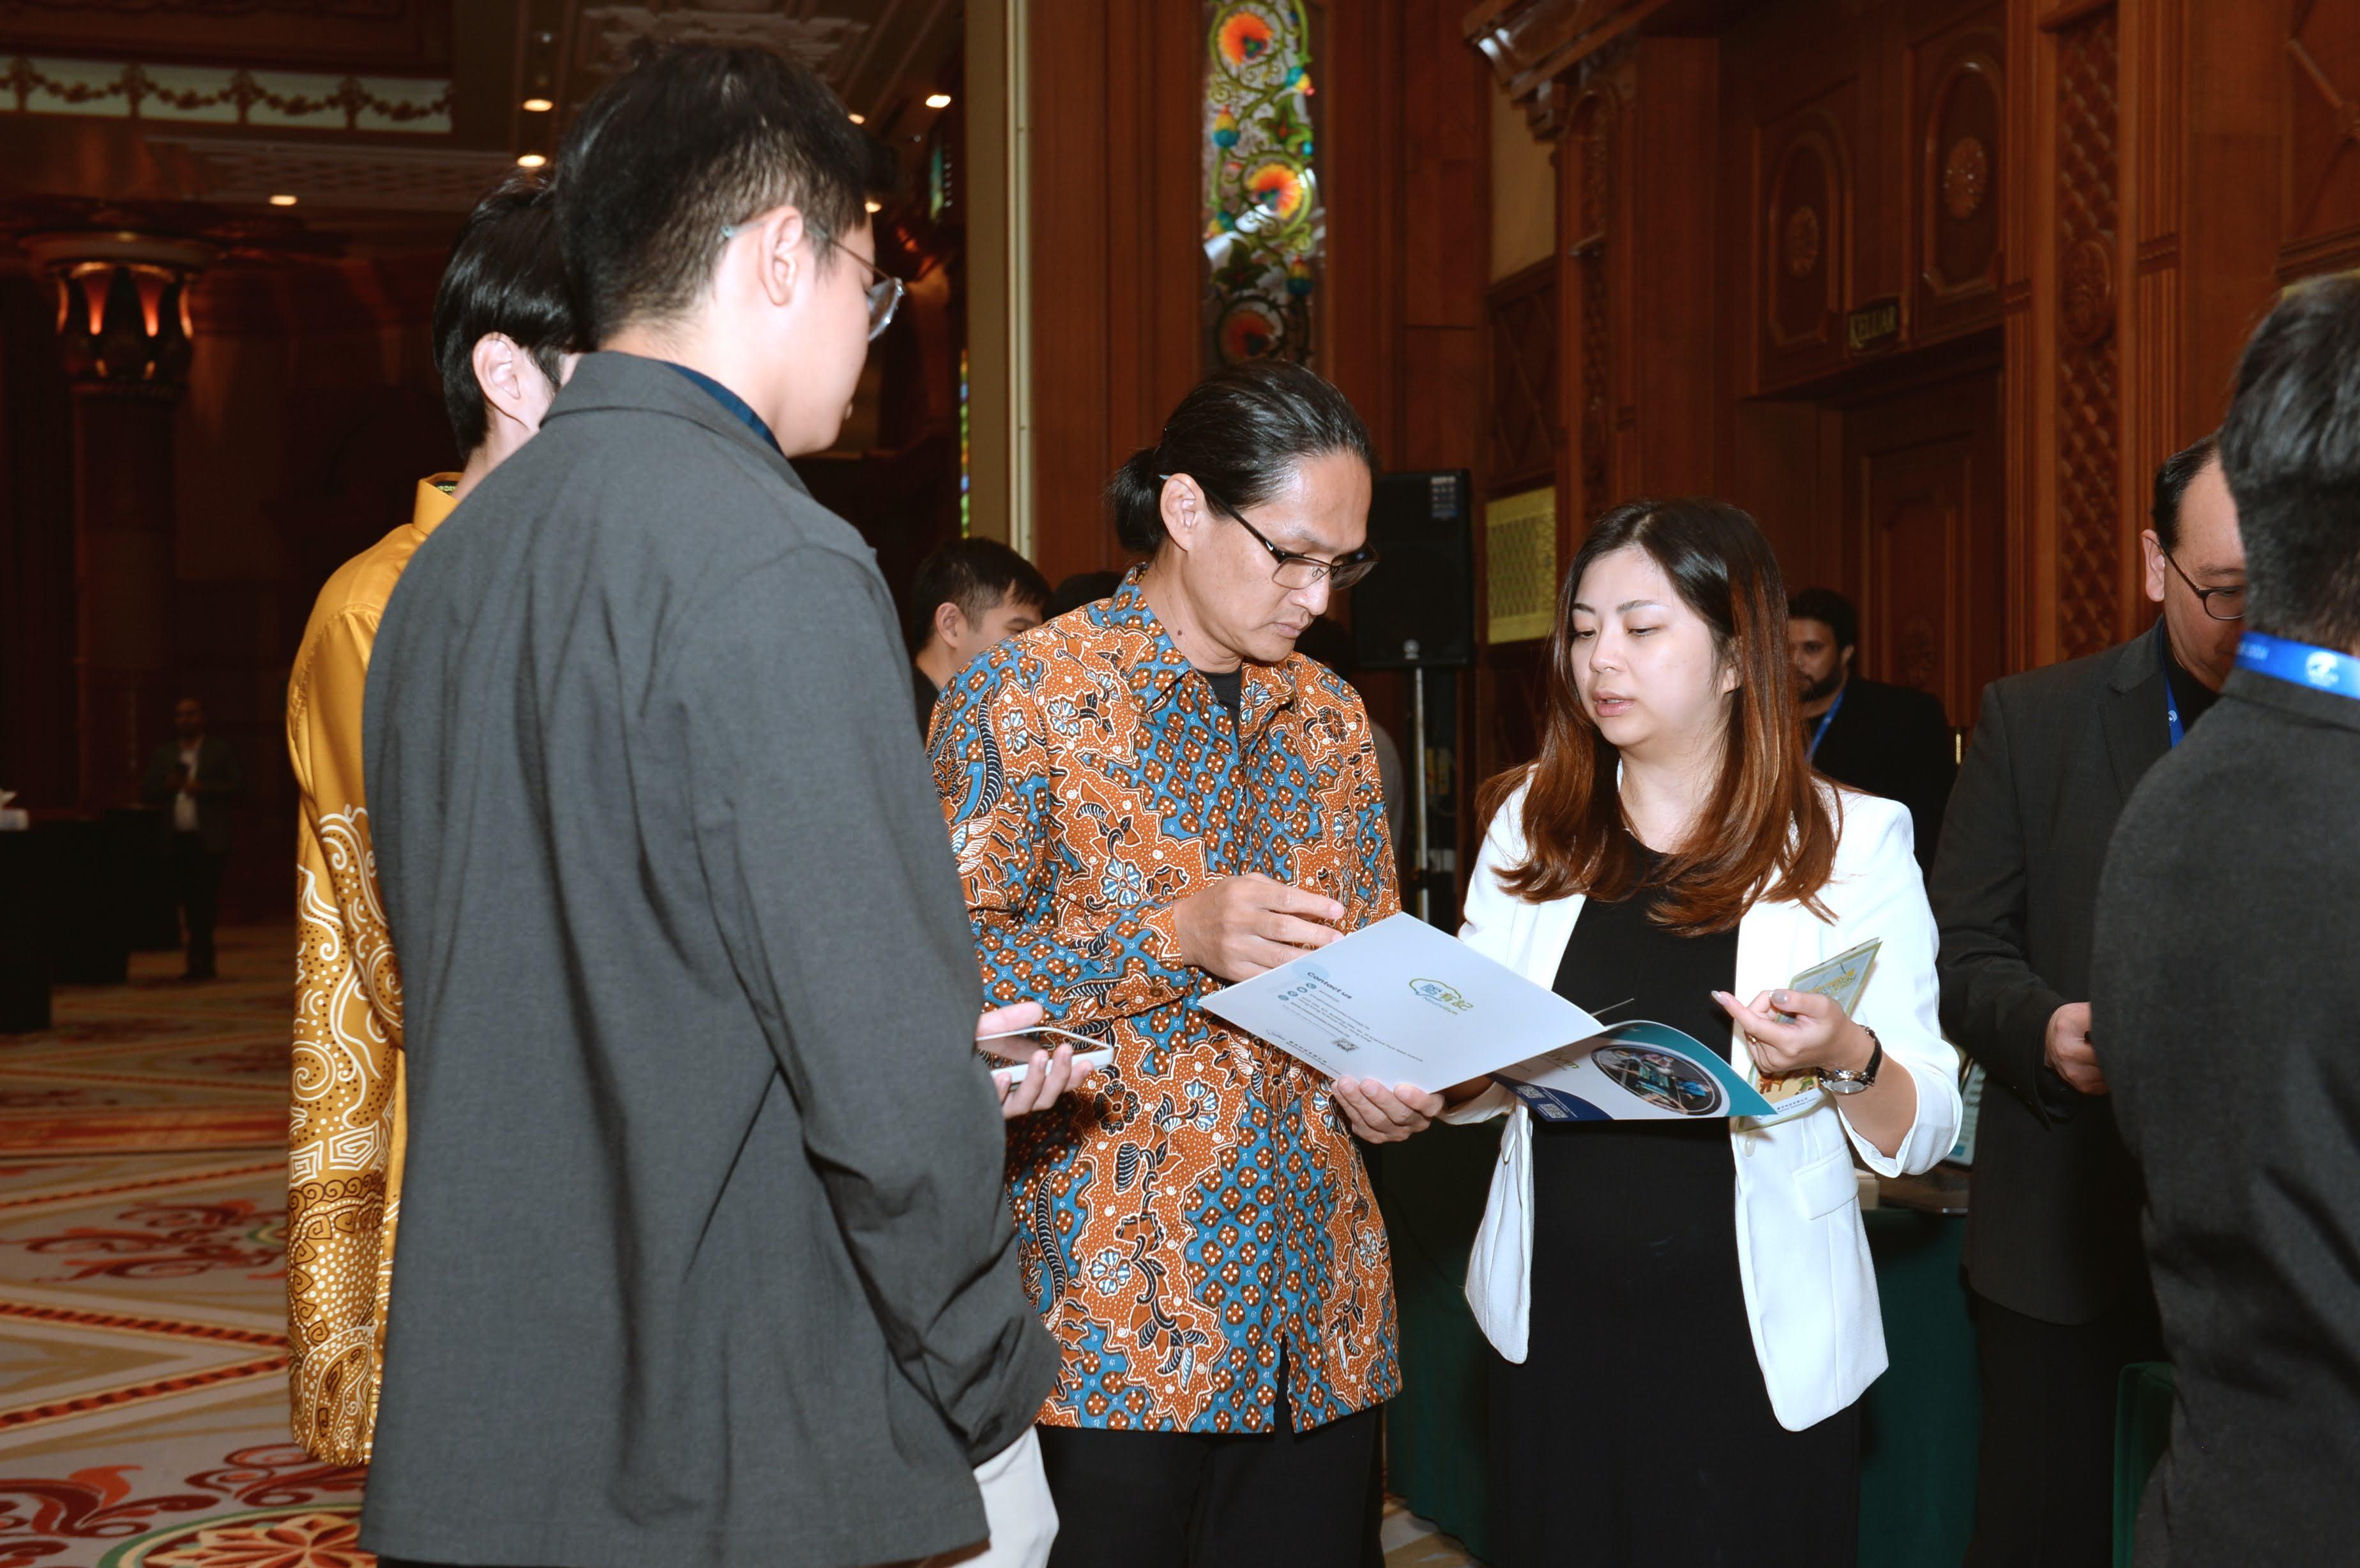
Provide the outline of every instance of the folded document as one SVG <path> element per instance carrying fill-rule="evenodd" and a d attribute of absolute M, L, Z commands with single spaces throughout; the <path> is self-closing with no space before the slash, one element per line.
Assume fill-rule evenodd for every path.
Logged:
<path fill-rule="evenodd" d="M 1364 1078 L 1433 1091 L 1492 1073 L 1547 1120 L 1658 1119 L 1767 1115 L 1773 1106 L 1715 1053 L 1678 1029 L 1641 1020 L 1609 1027 L 1579 1007 L 1409 914 L 1402 912 L 1338 940 L 1321 950 L 1204 998 L 1203 1007 L 1333 1077 Z"/>

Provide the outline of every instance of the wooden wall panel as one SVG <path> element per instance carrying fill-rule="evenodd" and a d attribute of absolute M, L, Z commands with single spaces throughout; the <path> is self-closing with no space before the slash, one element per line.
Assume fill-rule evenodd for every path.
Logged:
<path fill-rule="evenodd" d="M 1912 124 L 1915 156 L 1910 201 L 1915 216 L 1907 235 L 1912 244 L 1911 341 L 1925 343 L 1995 325 L 2000 314 L 2004 208 L 1998 185 L 2007 166 L 2005 113 L 2004 38 L 1995 10 L 1987 10 L 1912 49 Z"/>
<path fill-rule="evenodd" d="M 2056 275 L 2061 345 L 2058 360 L 2058 653 L 2066 659 L 2098 651 L 2117 640 L 2120 498 L 2119 424 L 2121 414 L 2115 336 L 2118 158 L 2116 87 L 2119 36 L 2114 9 L 2109 5 L 2061 30 L 2057 38 Z"/>
<path fill-rule="evenodd" d="M 1622 343 L 1619 366 L 1628 377 L 1632 427 L 1622 431 L 1629 460 L 1616 470 L 1619 486 L 1629 493 L 1673 495 L 1705 492 L 1712 485 L 1716 426 L 1710 413 L 1720 390 L 1715 379 L 1717 330 L 1710 304 L 1720 254 L 1714 185 L 1695 172 L 1712 166 L 1719 124 L 1719 44 L 1710 38 L 1642 38 L 1636 49 L 1621 198 L 1613 226 L 1631 237 L 1616 267 L 1630 306 L 1619 325 Z"/>
<path fill-rule="evenodd" d="M 1855 93 L 1849 82 L 1806 107 L 1756 130 L 1758 181 L 1764 193 L 1757 256 L 1762 379 L 1765 385 L 1800 381 L 1839 367 L 1842 362 L 1842 315 L 1853 294 L 1852 281 L 1853 185 L 1851 122 Z"/>
<path fill-rule="evenodd" d="M 2281 145 L 2281 273 L 2289 278 L 2360 265 L 2360 0 L 2295 0 L 2285 47 L 2284 125 Z"/>
<path fill-rule="evenodd" d="M 1099 499 L 1106 480 L 1133 450 L 1155 441 L 1164 417 L 1200 376 L 1199 314 L 1202 256 L 1198 244 L 1202 32 L 1194 7 L 1140 0 L 1034 0 L 1031 7 L 1032 191 L 1032 436 L 1035 561 L 1053 582 L 1073 572 L 1118 566 L 1124 561 Z"/>
<path fill-rule="evenodd" d="M 1553 256 L 1491 286 L 1487 301 L 1489 347 L 1487 491 L 1497 495 L 1554 483 L 1559 453 L 1558 377 L 1559 332 L 1557 265 Z"/>

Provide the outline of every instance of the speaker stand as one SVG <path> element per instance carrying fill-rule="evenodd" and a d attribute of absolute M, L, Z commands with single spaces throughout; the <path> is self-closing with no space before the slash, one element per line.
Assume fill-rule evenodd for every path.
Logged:
<path fill-rule="evenodd" d="M 1429 824 L 1425 676 L 1424 665 L 1412 664 L 1412 711 L 1411 737 L 1413 746 L 1411 816 L 1414 823 L 1415 910 L 1419 920 L 1430 922 L 1429 857 Z M 1416 658 L 1417 644 L 1411 640 L 1404 650 L 1413 659 Z"/>

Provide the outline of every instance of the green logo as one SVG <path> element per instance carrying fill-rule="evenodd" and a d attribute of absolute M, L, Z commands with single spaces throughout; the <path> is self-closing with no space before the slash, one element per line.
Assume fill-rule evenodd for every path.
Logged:
<path fill-rule="evenodd" d="M 1409 982 L 1409 987 L 1415 995 L 1446 1011 L 1454 1014 L 1463 1014 L 1472 1010 L 1473 1004 L 1453 986 L 1440 981 L 1419 978 Z"/>

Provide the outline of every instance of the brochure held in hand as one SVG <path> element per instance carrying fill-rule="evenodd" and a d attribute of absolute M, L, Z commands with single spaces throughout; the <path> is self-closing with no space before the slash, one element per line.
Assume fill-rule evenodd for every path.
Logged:
<path fill-rule="evenodd" d="M 1400 913 L 1203 1000 L 1204 1008 L 1328 1074 L 1435 1090 L 1494 1074 L 1535 1114 L 1550 1121 L 1686 1119 L 1772 1115 L 1774 1105 L 1715 1052 L 1677 1029 L 1643 1019 L 1610 1025 L 1408 913 Z"/>

